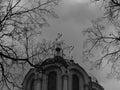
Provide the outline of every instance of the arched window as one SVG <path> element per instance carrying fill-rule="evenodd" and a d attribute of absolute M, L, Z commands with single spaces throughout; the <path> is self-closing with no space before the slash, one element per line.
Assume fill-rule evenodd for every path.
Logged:
<path fill-rule="evenodd" d="M 30 86 L 30 90 L 34 90 L 34 84 L 35 86 L 34 82 L 35 84 L 35 79 L 32 79 L 31 82 Z"/>
<path fill-rule="evenodd" d="M 24 89 L 25 90 L 34 90 L 34 85 L 35 79 L 34 78 L 34 74 L 31 74 L 27 79 L 26 85 Z"/>
<path fill-rule="evenodd" d="M 48 75 L 48 90 L 57 90 L 57 83 L 56 85 L 57 81 L 56 83 L 57 77 L 57 76 L 56 72 L 50 72 Z"/>
<path fill-rule="evenodd" d="M 73 74 L 72 77 L 72 90 L 79 90 L 79 79 L 77 75 Z"/>

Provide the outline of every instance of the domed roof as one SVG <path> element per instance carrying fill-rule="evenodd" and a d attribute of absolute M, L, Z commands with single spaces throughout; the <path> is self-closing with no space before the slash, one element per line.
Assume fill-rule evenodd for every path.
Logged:
<path fill-rule="evenodd" d="M 104 90 L 104 89 L 99 83 L 93 82 L 92 83 L 92 88 L 95 88 L 97 90 Z"/>
<path fill-rule="evenodd" d="M 70 65 L 75 65 L 79 66 L 79 64 L 74 62 L 74 60 L 63 59 L 65 58 L 61 56 L 54 56 L 53 58 L 49 58 L 44 61 L 39 65 L 42 66 L 53 64 L 57 64 L 57 63 L 62 65 L 66 67 L 66 68 Z"/>
<path fill-rule="evenodd" d="M 97 79 L 93 74 L 89 73 L 88 74 L 91 79 L 93 83 L 94 82 L 98 83 L 98 80 Z"/>
<path fill-rule="evenodd" d="M 68 62 L 62 57 L 60 56 L 56 56 L 53 58 L 49 58 L 42 62 L 41 65 L 41 66 L 45 66 L 45 65 L 58 63 L 64 65 L 66 68 L 68 66 Z"/>
<path fill-rule="evenodd" d="M 65 68 L 69 68 L 70 69 L 75 68 L 79 70 L 81 72 L 88 76 L 87 72 L 77 63 L 74 62 L 74 60 L 70 60 L 63 58 L 65 57 L 59 56 L 54 56 L 53 58 L 49 58 L 44 61 L 40 64 L 38 66 L 41 68 L 45 69 L 45 67 L 50 66 L 55 66 L 53 65 L 60 66 L 64 66 Z"/>

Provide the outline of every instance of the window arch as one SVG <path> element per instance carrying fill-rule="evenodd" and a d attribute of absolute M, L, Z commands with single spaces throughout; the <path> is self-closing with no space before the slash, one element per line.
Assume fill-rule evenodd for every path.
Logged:
<path fill-rule="evenodd" d="M 34 78 L 34 74 L 32 72 L 32 74 L 28 76 L 26 82 L 27 80 L 26 85 L 24 89 L 25 90 L 34 90 L 34 85 L 35 79 Z"/>
<path fill-rule="evenodd" d="M 92 88 L 92 90 L 96 90 L 98 89 Z"/>
<path fill-rule="evenodd" d="M 73 74 L 72 77 L 72 90 L 79 90 L 79 77 L 77 75 Z"/>
<path fill-rule="evenodd" d="M 42 86 L 42 84 L 40 80 L 41 79 L 34 79 L 31 81 L 30 88 L 29 90 L 41 90 Z"/>
<path fill-rule="evenodd" d="M 57 75 L 56 72 L 52 71 L 54 72 L 50 72 L 48 75 L 48 89 L 46 90 L 57 90 L 57 83 L 56 85 L 57 81 L 56 83 L 57 79 Z"/>

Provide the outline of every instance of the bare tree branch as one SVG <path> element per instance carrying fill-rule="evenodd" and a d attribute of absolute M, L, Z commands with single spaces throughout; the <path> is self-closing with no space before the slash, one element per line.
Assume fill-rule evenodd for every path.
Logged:
<path fill-rule="evenodd" d="M 47 19 L 50 17 L 58 18 L 57 14 L 54 11 L 54 7 L 59 3 L 58 1 L 60 0 L 48 0 L 44 1 L 40 0 L 34 1 L 36 0 L 31 0 L 31 2 L 28 0 L 27 4 L 24 4 L 23 0 L 0 0 L 0 75 L 0 90 L 4 90 L 5 85 L 7 89 L 10 90 L 15 90 L 15 88 L 22 89 L 22 87 L 19 81 L 21 81 L 24 76 L 24 72 L 27 70 L 25 69 L 30 67 L 39 68 L 37 67 L 41 68 L 34 62 L 38 60 L 33 59 L 39 57 L 39 60 L 42 56 L 42 54 L 46 54 L 46 56 L 49 49 L 46 49 L 46 47 L 39 47 L 41 43 L 38 44 L 37 40 L 34 40 L 34 38 L 39 37 L 37 36 L 41 35 L 41 31 L 40 31 L 43 26 L 48 26 L 49 24 Z M 16 77 L 17 77 L 20 76 L 21 78 L 21 80 L 17 80 Z M 23 73 L 19 73 L 17 70 L 18 69 Z M 39 52 L 35 49 L 37 49 L 39 48 Z M 23 3 L 23 4 L 21 3 L 22 1 Z"/>

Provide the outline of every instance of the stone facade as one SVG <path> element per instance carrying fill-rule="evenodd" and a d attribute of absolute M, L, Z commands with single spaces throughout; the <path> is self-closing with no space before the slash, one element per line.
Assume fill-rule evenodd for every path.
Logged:
<path fill-rule="evenodd" d="M 74 60 L 67 60 L 60 56 L 55 56 L 54 58 L 50 58 L 42 62 L 39 66 L 39 68 L 31 68 L 25 77 L 25 78 L 22 85 L 23 85 L 23 90 L 104 90 L 97 82 L 93 82 L 91 79 L 91 78 L 87 73 L 81 66 L 74 62 Z"/>

